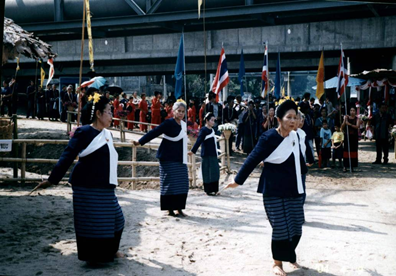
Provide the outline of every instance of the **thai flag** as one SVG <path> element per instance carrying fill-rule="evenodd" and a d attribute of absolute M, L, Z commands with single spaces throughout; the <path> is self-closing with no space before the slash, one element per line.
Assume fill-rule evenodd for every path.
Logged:
<path fill-rule="evenodd" d="M 50 67 L 49 72 L 49 77 L 47 83 L 47 85 L 50 84 L 51 81 L 53 77 L 55 72 L 54 70 L 53 59 L 51 58 L 49 59 L 48 59 L 47 63 Z"/>
<path fill-rule="evenodd" d="M 261 75 L 262 81 L 262 91 L 261 95 L 263 98 L 267 95 L 269 86 L 269 79 L 268 60 L 268 52 L 267 45 L 265 45 L 265 49 L 264 60 L 262 70 L 262 77 Z"/>
<path fill-rule="evenodd" d="M 219 99 L 219 94 L 224 87 L 229 83 L 229 76 L 227 66 L 226 58 L 224 48 L 222 48 L 218 65 L 217 70 L 211 89 L 216 95 L 216 101 L 220 100 Z"/>
<path fill-rule="evenodd" d="M 338 83 L 336 89 L 337 94 L 339 99 L 343 94 L 348 83 L 348 77 L 346 65 L 347 63 L 346 58 L 342 49 L 342 45 L 341 47 L 341 54 L 339 62 L 338 73 L 337 72 L 338 79 Z"/>

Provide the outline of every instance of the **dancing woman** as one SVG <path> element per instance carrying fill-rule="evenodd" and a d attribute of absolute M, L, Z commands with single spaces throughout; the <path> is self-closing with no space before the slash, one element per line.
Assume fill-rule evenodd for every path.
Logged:
<path fill-rule="evenodd" d="M 134 141 L 134 146 L 143 145 L 163 134 L 163 139 L 157 152 L 157 157 L 160 161 L 160 176 L 161 196 L 160 198 L 161 210 L 168 210 L 169 216 L 175 216 L 174 210 L 177 210 L 179 216 L 186 216 L 181 210 L 185 208 L 189 187 L 189 183 L 187 165 L 187 143 L 188 139 L 186 130 L 187 130 L 186 124 L 183 120 L 186 110 L 186 105 L 182 102 L 176 102 L 173 106 L 173 110 L 174 118 L 168 119 L 142 137 L 139 141 Z"/>
<path fill-rule="evenodd" d="M 303 186 L 302 175 L 307 173 L 307 168 L 305 164 L 304 158 L 301 152 L 299 139 L 297 133 L 293 130 L 299 122 L 297 119 L 297 106 L 293 101 L 287 100 L 280 105 L 276 111 L 276 115 L 279 125 L 277 129 L 271 129 L 262 134 L 257 145 L 245 161 L 234 180 L 234 183 L 228 184 L 227 188 L 234 188 L 244 183 L 257 164 L 264 160 L 264 165 L 259 182 L 258 192 L 263 194 L 264 207 L 273 231 L 271 248 L 274 261 L 273 270 L 276 275 L 287 275 L 283 269 L 283 262 L 290 262 L 295 269 L 299 267 L 295 250 L 300 240 L 302 233 L 302 226 L 304 222 L 303 196 L 305 192 Z"/>
<path fill-rule="evenodd" d="M 69 179 L 73 190 L 74 223 L 76 235 L 78 258 L 89 263 L 104 262 L 111 262 L 116 257 L 123 257 L 122 253 L 118 252 L 120 241 L 124 226 L 124 218 L 115 193 L 115 189 L 118 184 L 117 177 L 117 169 L 118 155 L 113 145 L 112 133 L 105 128 L 110 126 L 112 119 L 111 107 L 107 98 L 96 93 L 82 110 L 82 116 L 83 126 L 77 129 L 53 170 L 48 180 L 39 184 L 36 188 L 45 188 L 60 181 L 77 156 L 79 156 L 79 160 L 73 169 Z"/>
<path fill-rule="evenodd" d="M 215 117 L 213 113 L 207 113 L 204 119 L 205 121 L 205 126 L 201 128 L 199 135 L 195 144 L 189 153 L 189 155 L 195 154 L 202 143 L 201 152 L 201 156 L 202 160 L 201 165 L 201 172 L 204 186 L 204 190 L 207 195 L 216 195 L 219 189 L 220 168 L 219 167 L 218 158 L 217 143 L 215 133 L 213 127 L 215 123 Z"/>

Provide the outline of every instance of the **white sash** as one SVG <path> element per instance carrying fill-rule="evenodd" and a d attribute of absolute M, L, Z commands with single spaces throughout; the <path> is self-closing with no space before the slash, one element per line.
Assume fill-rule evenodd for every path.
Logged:
<path fill-rule="evenodd" d="M 298 136 L 299 134 L 300 142 L 301 152 L 304 158 L 305 161 L 306 158 L 306 148 L 305 141 L 306 135 L 305 131 L 301 130 L 303 129 L 298 128 L 297 131 Z"/>
<path fill-rule="evenodd" d="M 302 181 L 301 173 L 300 154 L 300 150 L 298 138 L 296 131 L 291 131 L 290 133 L 282 142 L 264 161 L 269 163 L 276 164 L 280 164 L 286 161 L 293 152 L 294 156 L 295 166 L 297 181 L 297 186 L 299 194 L 303 194 L 304 192 Z"/>
<path fill-rule="evenodd" d="M 213 128 L 211 134 L 207 135 L 204 140 L 205 140 L 209 139 L 213 137 L 214 139 L 215 148 L 217 157 L 218 157 L 218 153 L 221 152 L 221 151 L 217 149 L 217 137 L 216 137 L 214 129 Z M 198 174 L 198 178 L 200 179 L 203 179 L 202 168 L 202 161 L 201 164 Z"/>
<path fill-rule="evenodd" d="M 166 136 L 168 135 L 163 134 L 163 138 L 173 142 L 181 141 L 179 140 L 183 139 L 183 163 L 186 164 L 187 164 L 187 145 L 188 141 L 186 123 L 183 121 L 181 121 L 181 126 L 182 128 L 178 136 L 174 137 Z"/>
<path fill-rule="evenodd" d="M 94 152 L 106 144 L 107 144 L 109 149 L 110 163 L 110 168 L 109 183 L 117 186 L 118 185 L 117 176 L 118 154 L 114 148 L 112 136 L 110 131 L 106 129 L 103 129 L 91 142 L 86 149 L 84 149 L 81 153 L 80 151 L 79 158 L 84 157 Z"/>

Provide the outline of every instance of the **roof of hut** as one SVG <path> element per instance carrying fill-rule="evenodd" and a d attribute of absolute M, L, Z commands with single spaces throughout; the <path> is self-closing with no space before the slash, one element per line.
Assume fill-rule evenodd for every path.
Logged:
<path fill-rule="evenodd" d="M 33 33 L 28 32 L 20 27 L 19 25 L 15 24 L 13 20 L 5 17 L 4 18 L 3 50 L 2 64 L 7 63 L 7 60 L 12 60 L 21 55 L 31 58 L 38 59 L 46 59 L 58 56 L 52 51 L 51 46 L 33 35 Z"/>

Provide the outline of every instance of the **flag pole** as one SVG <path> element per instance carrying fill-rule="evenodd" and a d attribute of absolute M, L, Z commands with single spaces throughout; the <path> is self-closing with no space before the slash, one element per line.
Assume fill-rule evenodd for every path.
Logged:
<path fill-rule="evenodd" d="M 349 128 L 347 122 L 346 124 L 347 135 L 348 149 L 348 157 L 349 161 L 350 173 L 352 173 L 351 158 L 350 150 L 349 133 Z M 345 84 L 345 80 L 343 84 L 344 88 L 344 92 L 345 106 L 345 116 L 349 116 L 347 114 L 347 99 L 346 95 L 347 93 Z M 344 59 L 343 60 L 343 55 L 342 42 L 341 44 L 341 53 L 342 63 L 344 64 L 344 68 L 345 68 Z M 349 75 L 349 72 L 348 73 Z"/>
<path fill-rule="evenodd" d="M 267 42 L 266 40 L 265 45 L 267 51 L 267 55 L 265 56 L 267 67 L 267 83 L 268 81 L 267 88 L 268 86 L 267 93 L 267 112 L 269 112 L 269 94 L 270 86 L 269 69 L 269 60 L 268 56 L 269 58 L 268 47 L 268 40 Z"/>
<path fill-rule="evenodd" d="M 186 83 L 186 72 L 185 55 L 185 49 L 184 32 L 184 25 L 182 29 L 183 45 L 183 53 L 184 75 L 184 92 L 186 105 L 185 116 L 186 124 L 187 122 L 187 113 L 188 107 L 187 100 Z"/>
<path fill-rule="evenodd" d="M 86 1 L 84 0 L 83 6 L 83 10 L 82 29 L 81 50 L 80 64 L 79 75 L 79 84 L 80 90 L 78 94 L 78 99 L 77 118 L 77 127 L 81 126 L 80 125 L 80 114 L 82 107 L 82 102 L 81 104 L 82 96 L 81 92 L 82 88 L 81 86 L 82 82 L 82 78 L 83 62 L 84 42 L 85 23 L 86 11 Z"/>

